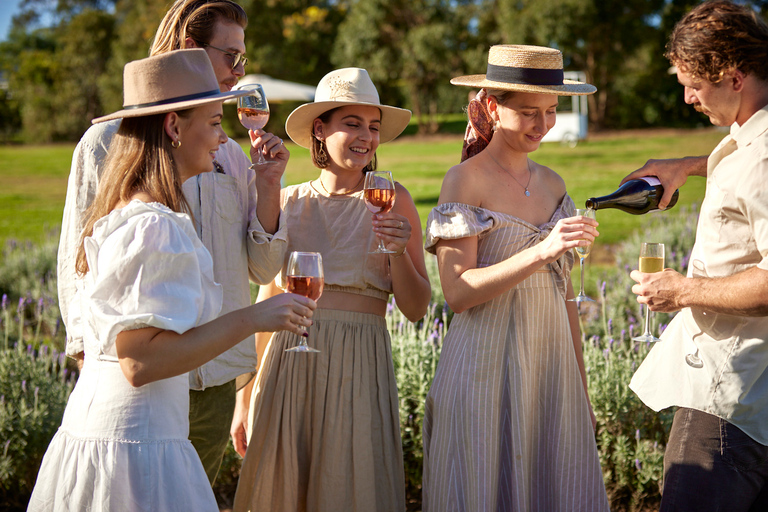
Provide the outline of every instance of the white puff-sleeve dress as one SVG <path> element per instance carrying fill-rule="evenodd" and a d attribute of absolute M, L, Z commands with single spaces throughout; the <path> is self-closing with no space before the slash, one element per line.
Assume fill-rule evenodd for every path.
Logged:
<path fill-rule="evenodd" d="M 69 315 L 70 329 L 81 329 L 85 347 L 85 361 L 77 383 L 69 399 L 61 426 L 47 449 L 29 505 L 29 511 L 218 511 L 217 504 L 200 460 L 188 438 L 189 381 L 186 373 L 139 387 L 132 387 L 121 371 L 115 345 L 117 334 L 122 331 L 145 327 L 156 327 L 181 333 L 216 318 L 221 308 L 222 288 L 213 281 L 213 259 L 197 237 L 189 217 L 175 212 L 160 204 L 134 201 L 125 207 L 114 211 L 96 223 L 92 236 L 84 240 L 89 271 L 78 285 L 78 299 Z"/>

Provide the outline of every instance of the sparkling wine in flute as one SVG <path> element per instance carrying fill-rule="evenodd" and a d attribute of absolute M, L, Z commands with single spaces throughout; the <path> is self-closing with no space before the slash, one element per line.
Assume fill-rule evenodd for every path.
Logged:
<path fill-rule="evenodd" d="M 395 191 L 391 189 L 369 188 L 371 189 L 365 189 L 365 199 L 368 210 L 375 214 L 388 212 L 393 208 L 395 196 Z"/>
<path fill-rule="evenodd" d="M 269 120 L 270 112 L 253 108 L 245 108 L 241 107 L 237 109 L 238 117 L 241 123 L 245 128 L 256 131 L 264 128 Z"/>
<path fill-rule="evenodd" d="M 639 271 L 645 273 L 653 273 L 662 272 L 664 269 L 665 248 L 663 243 L 642 243 L 639 258 Z M 645 311 L 645 324 L 643 334 L 633 337 L 633 341 L 642 342 L 657 342 L 661 340 L 653 335 L 650 330 L 650 309 L 646 304 Z"/>
<path fill-rule="evenodd" d="M 591 249 L 592 245 L 591 243 L 587 246 L 580 246 L 575 248 L 575 251 L 577 255 L 581 258 L 585 259 L 589 256 Z"/>
<path fill-rule="evenodd" d="M 288 292 L 297 294 L 316 300 L 321 296 L 324 284 L 324 277 L 307 276 L 287 275 L 287 290 Z"/>

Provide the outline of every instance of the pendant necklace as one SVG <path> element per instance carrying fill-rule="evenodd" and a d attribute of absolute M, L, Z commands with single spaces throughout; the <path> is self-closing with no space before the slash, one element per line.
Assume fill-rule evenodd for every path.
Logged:
<path fill-rule="evenodd" d="M 528 188 L 532 177 L 532 170 L 530 166 L 530 161 L 531 160 L 527 159 L 527 168 L 529 172 L 529 177 L 527 182 L 524 187 L 516 177 L 508 170 L 504 167 L 494 158 L 492 154 L 488 153 L 488 154 L 495 163 L 511 177 L 512 177 L 519 186 L 524 189 L 524 193 L 526 197 L 530 197 L 530 192 Z"/>
<path fill-rule="evenodd" d="M 360 180 L 353 188 L 348 190 L 344 192 L 333 193 L 328 191 L 324 185 L 320 176 L 318 180 L 322 189 L 330 196 L 343 196 L 348 195 L 356 191 L 357 188 L 361 185 L 365 178 L 364 172 Z"/>

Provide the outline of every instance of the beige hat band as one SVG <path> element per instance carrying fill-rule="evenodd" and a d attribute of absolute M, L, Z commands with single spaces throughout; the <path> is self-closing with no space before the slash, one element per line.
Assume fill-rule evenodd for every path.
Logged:
<path fill-rule="evenodd" d="M 490 81 L 517 84 L 555 86 L 560 86 L 564 85 L 564 73 L 562 68 L 558 69 L 549 69 L 523 68 L 493 65 L 489 63 L 487 67 L 486 79 Z"/>
<path fill-rule="evenodd" d="M 204 92 L 181 96 L 141 104 L 127 105 L 122 108 L 125 110 L 143 108 L 151 107 L 187 101 L 215 96 L 220 94 L 220 90 L 218 89 L 211 90 Z"/>

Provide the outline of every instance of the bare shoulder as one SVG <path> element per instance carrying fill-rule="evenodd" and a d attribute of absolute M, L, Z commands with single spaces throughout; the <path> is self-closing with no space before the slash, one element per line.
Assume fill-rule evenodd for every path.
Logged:
<path fill-rule="evenodd" d="M 482 178 L 483 174 L 478 156 L 476 156 L 450 168 L 447 172 L 442 183 L 438 204 L 454 202 L 480 206 L 482 195 L 481 193 L 483 180 Z"/>
<path fill-rule="evenodd" d="M 561 197 L 566 193 L 566 186 L 562 177 L 550 168 L 532 161 L 531 162 L 531 166 L 540 177 L 540 181 L 546 189 L 550 191 L 556 196 Z"/>

